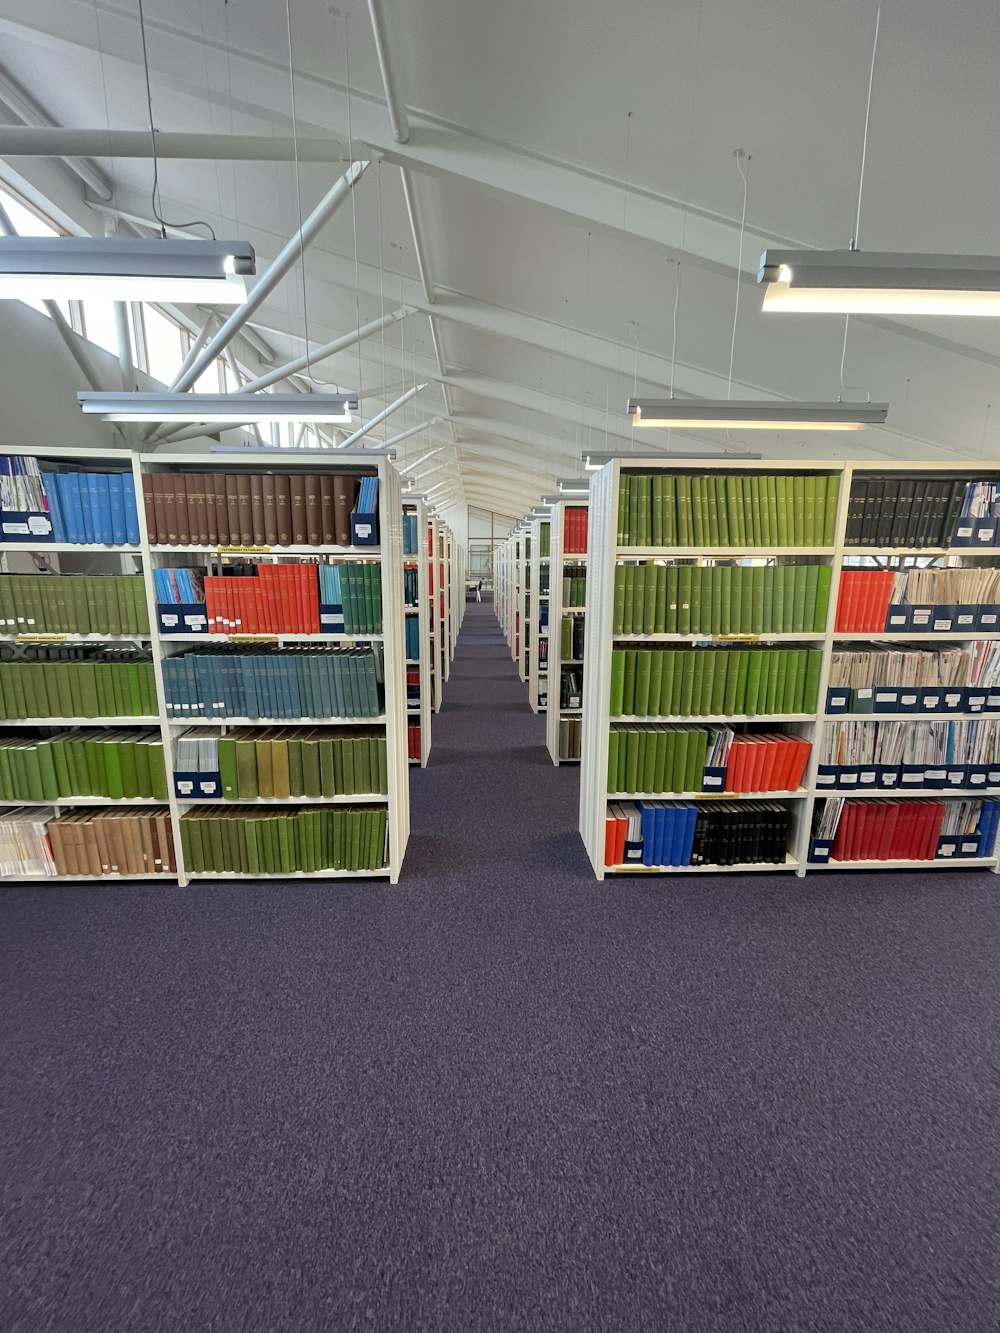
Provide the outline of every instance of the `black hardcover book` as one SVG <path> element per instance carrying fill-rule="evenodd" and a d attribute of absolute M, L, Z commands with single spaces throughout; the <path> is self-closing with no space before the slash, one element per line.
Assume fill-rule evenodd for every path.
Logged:
<path fill-rule="evenodd" d="M 869 481 L 862 530 L 862 545 L 870 546 L 875 545 L 878 522 L 883 495 L 883 481 L 874 479 Z"/>
<path fill-rule="evenodd" d="M 876 522 L 873 542 L 876 546 L 884 548 L 893 544 L 893 534 L 899 503 L 900 482 L 896 479 L 885 479 L 879 483 L 881 490 L 881 501 Z"/>
<path fill-rule="evenodd" d="M 956 480 L 952 484 L 944 521 L 938 540 L 938 545 L 947 547 L 951 545 L 953 535 L 956 522 L 960 514 L 969 483 L 964 480 Z"/>
<path fill-rule="evenodd" d="M 897 496 L 895 514 L 893 519 L 890 540 L 890 544 L 895 547 L 908 545 L 907 537 L 912 509 L 915 486 L 914 479 L 902 479 L 896 483 L 897 489 Z"/>
<path fill-rule="evenodd" d="M 868 481 L 855 479 L 852 485 L 849 501 L 845 538 L 845 545 L 860 545 L 867 495 Z"/>
<path fill-rule="evenodd" d="M 914 481 L 914 491 L 910 514 L 908 529 L 905 539 L 905 545 L 917 548 L 920 544 L 920 533 L 923 509 L 928 483 L 925 479 L 919 479 Z"/>

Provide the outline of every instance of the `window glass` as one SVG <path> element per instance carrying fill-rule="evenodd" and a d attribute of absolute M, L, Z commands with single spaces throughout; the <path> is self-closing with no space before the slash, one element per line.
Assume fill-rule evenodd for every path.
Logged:
<path fill-rule="evenodd" d="M 143 308 L 147 370 L 151 376 L 165 385 L 169 385 L 176 375 L 184 355 L 184 346 L 180 327 L 155 307 L 146 304 Z"/>

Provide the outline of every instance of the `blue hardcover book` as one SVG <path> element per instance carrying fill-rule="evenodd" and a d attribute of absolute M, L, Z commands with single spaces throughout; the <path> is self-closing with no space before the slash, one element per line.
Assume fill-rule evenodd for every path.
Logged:
<path fill-rule="evenodd" d="M 134 477 L 130 471 L 121 474 L 123 493 L 123 502 L 125 518 L 126 543 L 132 545 L 139 545 L 140 537 L 136 501 Z"/>
<path fill-rule="evenodd" d="M 654 832 L 654 865 L 664 865 L 666 833 L 668 810 L 663 803 L 657 803 L 655 809 Z"/>
<path fill-rule="evenodd" d="M 690 865 L 693 849 L 693 844 L 696 832 L 698 811 L 697 807 L 692 805 L 686 808 L 687 820 L 687 826 L 683 849 L 683 859 L 678 863 L 684 865 Z"/>
<path fill-rule="evenodd" d="M 67 542 L 65 523 L 63 519 L 58 486 L 58 474 L 42 472 L 41 477 L 44 491 L 48 504 L 49 515 L 53 531 L 53 540 L 57 542 Z"/>
<path fill-rule="evenodd" d="M 656 812 L 649 804 L 642 802 L 637 802 L 637 806 L 640 816 L 642 844 L 642 865 L 650 867 L 654 865 Z"/>
<path fill-rule="evenodd" d="M 125 545 L 127 540 L 123 479 L 122 473 L 111 473 L 106 476 L 111 537 L 107 540 L 116 545 Z"/>
<path fill-rule="evenodd" d="M 86 540 L 86 532 L 83 515 L 79 475 L 72 473 L 60 474 L 59 488 L 67 535 L 67 541 L 73 544 L 83 544 Z"/>
<path fill-rule="evenodd" d="M 102 533 L 101 508 L 102 500 L 107 498 L 106 489 L 102 498 L 99 475 L 95 473 L 85 473 L 80 476 L 82 498 L 84 506 L 84 519 L 88 543 L 99 544 L 104 540 Z"/>

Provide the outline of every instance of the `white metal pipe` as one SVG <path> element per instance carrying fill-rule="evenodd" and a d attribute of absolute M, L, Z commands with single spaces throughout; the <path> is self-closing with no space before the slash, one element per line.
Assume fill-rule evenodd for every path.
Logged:
<path fill-rule="evenodd" d="M 122 391 L 127 392 L 136 389 L 134 374 L 128 308 L 125 302 L 115 301 L 114 308 Z"/>
<path fill-rule="evenodd" d="M 400 322 L 415 311 L 413 307 L 403 306 L 395 310 L 319 347 L 310 353 L 306 353 L 246 383 L 239 392 L 244 394 L 258 391 L 353 346 L 394 323 Z"/>
<path fill-rule="evenodd" d="M 192 365 L 170 385 L 170 391 L 179 392 L 188 389 L 202 371 L 229 343 L 278 284 L 337 209 L 350 195 L 351 190 L 369 165 L 368 161 L 355 161 L 328 192 L 260 278 L 249 295 L 247 301 L 232 312 L 217 333 L 203 349 Z"/>
<path fill-rule="evenodd" d="M 394 412 L 404 405 L 426 387 L 426 382 L 414 386 L 375 416 L 343 441 L 337 448 L 346 448 L 368 433 Z"/>
<path fill-rule="evenodd" d="M 330 163 L 351 161 L 350 145 L 334 138 L 299 137 L 297 145 L 292 137 L 281 137 L 156 131 L 157 159 L 276 161 L 295 161 L 299 161 Z M 30 123 L 25 125 L 0 125 L 0 156 L 70 157 L 75 161 L 87 156 L 147 159 L 153 157 L 150 136 L 147 130 L 68 129 L 60 126 Z M 0 79 L 0 101 L 7 103 L 23 120 L 32 120 L 15 108 Z M 354 155 L 376 156 L 371 147 L 354 142 Z M 96 167 L 90 169 L 92 178 L 86 182 L 94 189 L 100 177 Z M 111 200 L 111 190 L 106 186 L 98 192 L 103 200 Z"/>
<path fill-rule="evenodd" d="M 413 472 L 420 464 L 436 454 L 441 453 L 442 445 L 427 452 L 414 461 L 399 469 L 400 475 L 404 476 Z"/>
<path fill-rule="evenodd" d="M 24 127 L 4 126 L 4 130 L 26 128 L 29 133 L 37 129 L 61 136 L 66 131 L 55 125 L 53 119 L 28 91 L 19 84 L 5 68 L 0 67 L 0 99 L 15 117 L 26 122 Z M 102 200 L 109 201 L 113 196 L 111 182 L 96 163 L 87 159 L 101 154 L 88 152 L 75 154 L 66 149 L 58 149 L 53 155 L 63 157 L 68 168 L 91 190 Z M 149 138 L 147 134 L 146 141 L 149 147 Z"/>
<path fill-rule="evenodd" d="M 436 293 L 431 276 L 423 239 L 423 234 L 417 211 L 416 203 L 413 192 L 413 183 L 409 172 L 405 167 L 401 167 L 400 172 L 405 204 L 414 244 L 419 274 L 427 302 L 433 304 L 436 300 Z"/>
<path fill-rule="evenodd" d="M 383 447 L 390 447 L 426 429 L 428 429 L 439 423 L 443 419 L 440 417 L 435 417 L 419 423 L 407 429 L 388 439 L 383 440 Z"/>
<path fill-rule="evenodd" d="M 381 0 L 367 0 L 377 58 L 384 88 L 392 133 L 397 142 L 404 143 L 408 141 L 410 134 L 405 104 L 399 94 L 398 89 L 392 70 L 390 55 L 387 39 L 385 19 L 382 9 Z"/>

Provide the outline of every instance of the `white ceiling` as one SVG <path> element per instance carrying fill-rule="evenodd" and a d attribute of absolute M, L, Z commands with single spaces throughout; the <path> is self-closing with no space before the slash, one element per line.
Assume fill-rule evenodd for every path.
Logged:
<path fill-rule="evenodd" d="M 396 92 L 408 111 L 409 139 L 394 140 L 366 0 L 296 0 L 290 5 L 296 124 L 300 138 L 352 139 L 375 163 L 305 256 L 305 313 L 313 346 L 406 302 L 421 313 L 316 369 L 316 379 L 360 389 L 367 418 L 417 378 L 429 380 L 423 395 L 385 423 L 388 435 L 436 415 L 450 419 L 405 442 L 411 458 L 436 441 L 456 443 L 469 502 L 523 510 L 560 475 L 576 474 L 582 447 L 629 446 L 623 401 L 631 391 L 726 396 L 734 309 L 742 187 L 732 150 L 749 152 L 750 185 L 732 396 L 838 397 L 843 321 L 762 315 L 753 272 L 767 242 L 843 248 L 852 237 L 875 11 L 874 0 L 706 0 L 685 5 L 639 0 L 620 7 L 583 0 L 509 0 L 493 5 L 457 0 L 380 0 Z M 1000 201 L 1000 10 L 986 0 L 885 4 L 875 76 L 860 235 L 861 248 L 995 253 Z M 292 127 L 286 7 L 261 0 L 146 0 L 154 114 L 160 130 L 213 132 L 220 160 L 161 162 L 161 200 L 168 220 L 206 219 L 222 234 L 249 238 L 266 264 L 307 213 L 343 168 L 331 164 L 227 161 L 228 134 L 289 135 Z M 1000 331 L 994 321 L 856 321 L 849 333 L 844 396 L 890 401 L 888 426 L 856 435 L 798 438 L 755 432 L 751 447 L 775 455 L 1000 456 L 1000 409 L 986 417 L 999 389 Z M 0 61 L 61 126 L 142 130 L 146 114 L 136 5 L 89 0 L 0 0 Z M 299 353 L 306 333 L 301 269 L 266 302 L 254 321 L 280 353 Z M 119 210 L 132 217 L 151 217 L 149 160 L 103 160 Z M 399 167 L 408 168 L 429 286 L 422 283 Z M 80 226 L 103 228 L 74 179 L 78 201 L 59 201 Z M 19 158 L 10 165 L 29 180 L 39 164 Z M 675 358 L 672 314 L 680 274 Z M 645 432 L 639 448 L 663 443 Z"/>

